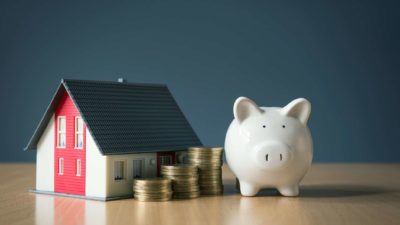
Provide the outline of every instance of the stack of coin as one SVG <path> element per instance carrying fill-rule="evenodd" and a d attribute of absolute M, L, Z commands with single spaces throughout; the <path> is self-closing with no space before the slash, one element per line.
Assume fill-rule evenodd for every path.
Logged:
<path fill-rule="evenodd" d="M 173 165 L 161 165 L 161 173 L 164 178 L 171 179 L 172 181 L 173 198 L 186 199 L 191 198 L 195 198 L 199 197 L 200 193 L 198 182 L 198 170 L 196 166 L 184 164 L 177 164 Z"/>
<path fill-rule="evenodd" d="M 146 178 L 142 179 L 134 179 L 133 182 L 133 188 L 134 198 L 140 201 L 166 201 L 170 200 L 172 196 L 171 181 L 170 179 L 164 178 Z"/>
<path fill-rule="evenodd" d="M 199 181 L 200 191 L 202 195 L 218 195 L 223 193 L 222 174 L 222 159 L 223 147 L 190 147 L 188 150 L 188 159 L 189 163 L 198 167 L 199 171 Z"/>

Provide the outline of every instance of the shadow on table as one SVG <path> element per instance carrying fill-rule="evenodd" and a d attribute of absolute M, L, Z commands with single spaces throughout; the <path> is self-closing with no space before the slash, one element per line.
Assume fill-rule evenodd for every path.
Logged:
<path fill-rule="evenodd" d="M 311 198 L 328 198 L 351 197 L 362 196 L 373 195 L 377 195 L 392 192 L 389 190 L 371 186 L 355 185 L 349 185 L 343 184 L 339 185 L 333 184 L 321 184 L 319 185 L 306 185 L 300 187 L 300 197 Z"/>
<path fill-rule="evenodd" d="M 297 197 L 304 198 L 329 198 L 352 197 L 361 196 L 376 195 L 388 193 L 393 192 L 390 190 L 371 186 L 357 185 L 353 185 L 339 184 L 341 185 L 333 184 L 321 184 L 317 185 L 300 185 L 300 195 Z M 268 188 L 260 191 L 256 196 L 281 196 L 277 190 L 273 188 Z M 235 184 L 225 184 L 225 195 L 234 195 L 241 193 L 236 189 Z"/>

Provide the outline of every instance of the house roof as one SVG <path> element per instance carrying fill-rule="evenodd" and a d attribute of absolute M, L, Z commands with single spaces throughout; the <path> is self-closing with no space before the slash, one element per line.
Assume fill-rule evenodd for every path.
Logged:
<path fill-rule="evenodd" d="M 150 84 L 139 84 L 123 82 L 92 81 L 82 80 L 73 80 L 63 79 L 37 128 L 25 149 L 36 149 L 37 145 L 63 94 L 67 92 L 73 101 L 99 149 L 104 155 L 115 154 L 182 150 L 190 146 L 197 146 L 202 144 L 172 96 L 166 85 Z"/>

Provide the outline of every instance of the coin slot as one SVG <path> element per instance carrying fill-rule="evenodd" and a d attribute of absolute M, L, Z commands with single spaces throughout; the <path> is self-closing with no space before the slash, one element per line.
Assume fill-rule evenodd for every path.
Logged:
<path fill-rule="evenodd" d="M 280 161 L 282 161 L 282 154 L 280 154 Z"/>
<path fill-rule="evenodd" d="M 266 161 L 268 161 L 268 154 L 266 154 Z"/>

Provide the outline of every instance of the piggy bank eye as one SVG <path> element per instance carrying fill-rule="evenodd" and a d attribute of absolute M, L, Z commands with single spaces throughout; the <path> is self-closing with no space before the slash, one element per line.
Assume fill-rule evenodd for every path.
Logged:
<path fill-rule="evenodd" d="M 287 126 L 283 125 L 282 124 L 282 128 L 285 128 Z"/>
<path fill-rule="evenodd" d="M 263 125 L 263 128 L 266 128 L 266 125 Z"/>

